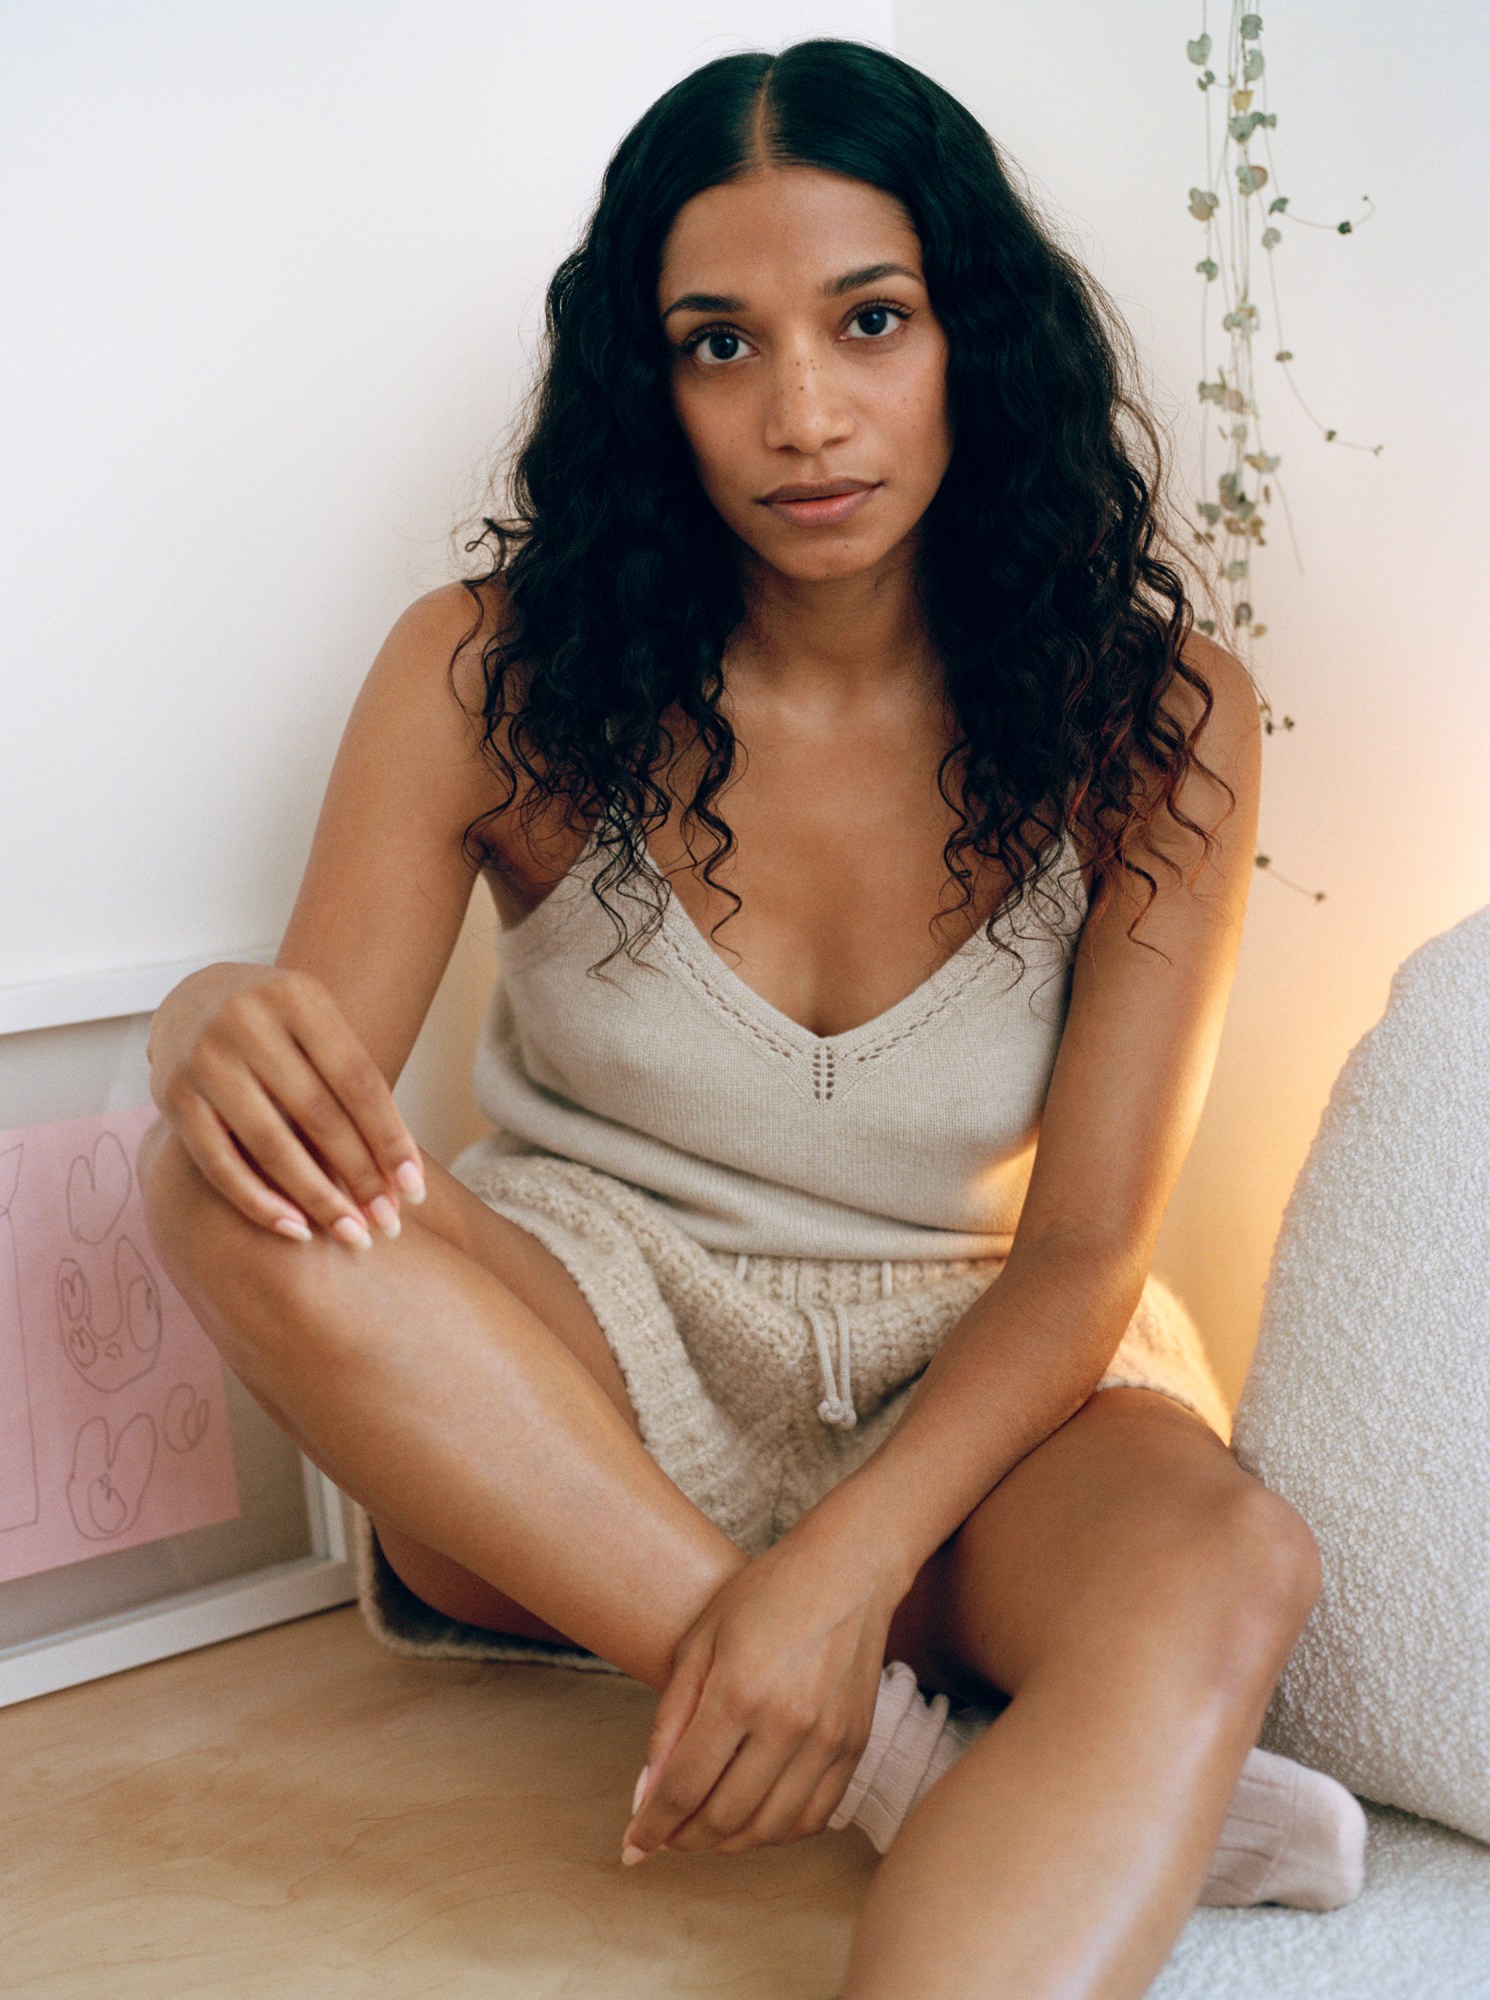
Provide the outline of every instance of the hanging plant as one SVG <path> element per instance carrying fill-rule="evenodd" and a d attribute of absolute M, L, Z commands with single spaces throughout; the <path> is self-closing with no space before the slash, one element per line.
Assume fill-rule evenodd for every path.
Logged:
<path fill-rule="evenodd" d="M 1275 484 L 1301 573 L 1303 566 L 1282 480 L 1277 475 L 1283 456 L 1266 448 L 1253 364 L 1254 342 L 1261 334 L 1261 317 L 1253 293 L 1253 250 L 1256 231 L 1266 270 L 1277 342 L 1274 355 L 1297 402 L 1326 442 L 1379 454 L 1383 447 L 1352 444 L 1316 417 L 1299 391 L 1290 366 L 1295 356 L 1284 339 L 1273 253 L 1284 237 L 1280 223 L 1350 235 L 1358 224 L 1310 222 L 1289 212 L 1289 196 L 1273 193 L 1263 212 L 1263 192 L 1279 182 L 1269 136 L 1278 119 L 1266 106 L 1266 66 L 1261 45 L 1262 17 L 1233 3 L 1227 37 L 1224 86 L 1208 63 L 1213 49 L 1202 2 L 1202 33 L 1185 46 L 1206 104 L 1206 186 L 1189 188 L 1189 214 L 1206 229 L 1206 253 L 1194 267 L 1204 282 L 1199 402 L 1216 408 L 1202 417 L 1201 485 L 1208 487 L 1213 428 L 1226 446 L 1226 463 L 1215 479 L 1214 497 L 1198 500 L 1196 539 L 1207 547 L 1226 611 L 1227 643 L 1252 665 L 1252 643 L 1269 629 L 1256 618 L 1252 555 L 1266 545 L 1265 530 Z M 1210 379 L 1209 344 L 1212 286 L 1218 295 L 1225 356 Z M 1213 138 L 1212 98 L 1224 92 L 1227 114 L 1218 158 Z M 1277 719 L 1264 695 L 1263 720 L 1266 733 L 1295 727 L 1291 715 Z M 1197 618 L 1196 629 L 1214 637 L 1219 621 Z M 1267 164 L 1251 158 L 1254 139 L 1261 144 Z M 1270 856 L 1258 854 L 1255 865 L 1271 869 Z M 1322 901 L 1324 891 L 1300 891 Z M 1366 220 L 1375 210 L 1365 195 Z"/>

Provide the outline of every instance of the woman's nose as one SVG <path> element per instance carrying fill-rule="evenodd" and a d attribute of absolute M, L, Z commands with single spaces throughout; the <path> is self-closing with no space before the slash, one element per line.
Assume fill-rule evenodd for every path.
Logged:
<path fill-rule="evenodd" d="M 830 370 L 808 356 L 782 357 L 770 382 L 764 429 L 764 442 L 774 449 L 793 449 L 804 454 L 816 453 L 830 443 L 847 436 L 852 427 L 851 415 Z"/>

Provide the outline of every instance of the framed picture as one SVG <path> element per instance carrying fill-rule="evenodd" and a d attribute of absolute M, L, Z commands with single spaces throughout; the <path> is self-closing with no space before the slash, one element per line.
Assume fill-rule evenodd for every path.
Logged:
<path fill-rule="evenodd" d="M 196 961 L 0 989 L 0 1706 L 28 1698 L 354 1599 L 345 1498 L 296 1448 L 228 1370 L 163 1270 L 144 1229 L 133 1150 L 153 1115 L 145 1050 L 152 1010 Z M 222 952 L 238 961 L 271 962 L 272 950 Z"/>

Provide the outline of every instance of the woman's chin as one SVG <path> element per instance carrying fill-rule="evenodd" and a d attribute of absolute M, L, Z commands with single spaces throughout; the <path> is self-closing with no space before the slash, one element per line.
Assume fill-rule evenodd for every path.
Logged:
<path fill-rule="evenodd" d="M 813 548 L 753 547 L 752 554 L 760 567 L 798 584 L 829 584 L 847 581 L 876 572 L 899 545 L 884 549 L 877 538 L 873 545 L 857 544 L 846 538 L 841 543 Z"/>

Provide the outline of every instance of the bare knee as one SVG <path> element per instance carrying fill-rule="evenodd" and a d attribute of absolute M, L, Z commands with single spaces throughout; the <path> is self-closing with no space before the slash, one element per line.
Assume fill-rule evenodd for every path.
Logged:
<path fill-rule="evenodd" d="M 1295 1647 L 1321 1590 L 1318 1548 L 1306 1523 L 1289 1503 L 1247 1476 L 1199 1507 L 1178 1537 L 1172 1558 L 1153 1575 L 1148 1596 L 1155 1640 L 1177 1685 L 1189 1678 L 1197 1692 L 1229 1689 L 1238 1701 L 1251 1704 L 1270 1693 Z"/>
<path fill-rule="evenodd" d="M 204 1225 L 214 1221 L 213 1209 L 227 1209 L 229 1205 L 205 1179 L 177 1132 L 159 1117 L 139 1140 L 135 1164 L 147 1224 L 154 1247 L 174 1279 L 191 1270 L 194 1248 L 200 1243 Z"/>
<path fill-rule="evenodd" d="M 1160 1673 L 1179 1696 L 1187 1685 L 1204 1701 L 1221 1687 L 1249 1706 L 1275 1685 L 1320 1593 L 1320 1559 L 1314 1537 L 1296 1509 L 1229 1460 L 1223 1465 L 1130 1472 L 1086 1508 L 1064 1509 L 1056 1493 L 1056 1521 L 1045 1524 L 1027 1505 L 986 1533 L 976 1512 L 957 1540 L 940 1552 L 938 1635 L 953 1672 L 968 1670 L 1009 1696 L 1034 1677 L 1129 1672 L 1143 1682 Z"/>
<path fill-rule="evenodd" d="M 281 1336 L 288 1337 L 307 1284 L 314 1284 L 325 1258 L 313 1254 L 318 1246 L 293 1243 L 249 1220 L 207 1181 L 178 1134 L 161 1119 L 144 1133 L 135 1157 L 147 1228 L 161 1263 L 203 1327 L 232 1366 L 238 1367 L 249 1349 Z"/>
<path fill-rule="evenodd" d="M 1312 1530 L 1291 1503 L 1246 1474 L 1241 1483 L 1233 1488 L 1217 1531 L 1218 1543 L 1214 1553 L 1226 1564 L 1227 1594 L 1234 1613 L 1265 1655 L 1270 1648 L 1281 1647 L 1280 1672 L 1319 1598 L 1323 1579 L 1320 1555 Z"/>

